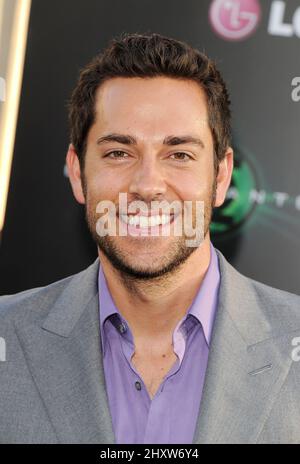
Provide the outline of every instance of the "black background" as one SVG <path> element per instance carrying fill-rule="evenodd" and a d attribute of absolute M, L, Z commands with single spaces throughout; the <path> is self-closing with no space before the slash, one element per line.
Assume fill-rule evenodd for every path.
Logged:
<path fill-rule="evenodd" d="M 262 19 L 255 33 L 247 39 L 239 42 L 228 42 L 218 37 L 212 30 L 208 20 L 209 1 L 189 0 L 184 2 L 176 0 L 51 0 L 33 0 L 32 5 L 19 116 L 5 225 L 0 248 L 0 294 L 12 293 L 49 283 L 84 269 L 96 258 L 97 252 L 85 225 L 83 207 L 77 204 L 63 171 L 68 143 L 68 135 L 66 103 L 77 79 L 79 69 L 107 44 L 108 40 L 122 32 L 156 32 L 186 41 L 204 51 L 217 61 L 231 92 L 235 141 L 256 160 L 263 183 L 262 187 L 269 191 L 286 192 L 293 196 L 300 195 L 299 174 L 300 105 L 291 100 L 291 79 L 300 75 L 300 38 L 295 36 L 290 38 L 270 36 L 267 31 L 271 1 L 261 1 Z M 258 208 L 246 225 L 230 235 L 213 241 L 235 267 L 248 276 L 283 289 L 299 293 L 299 250 L 300 210 L 285 208 L 274 208 L 274 214 L 268 217 Z M 294 11 L 300 2 L 289 0 L 285 20 L 290 23 Z"/>

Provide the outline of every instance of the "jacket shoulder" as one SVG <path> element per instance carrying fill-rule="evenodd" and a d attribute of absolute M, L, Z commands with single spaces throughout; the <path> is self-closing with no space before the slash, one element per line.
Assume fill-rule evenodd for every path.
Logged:
<path fill-rule="evenodd" d="M 300 296 L 268 285 L 250 278 L 246 277 L 254 292 L 256 301 L 260 307 L 269 323 L 279 332 L 284 331 L 291 331 L 300 329 Z"/>
<path fill-rule="evenodd" d="M 3 322 L 20 317 L 31 317 L 34 319 L 45 316 L 71 281 L 71 280 L 84 273 L 85 269 L 83 271 L 76 273 L 44 286 L 33 288 L 9 295 L 0 296 L 0 320 Z"/>
<path fill-rule="evenodd" d="M 296 294 L 268 285 L 256 280 L 246 277 L 251 283 L 256 292 L 260 295 L 275 302 L 290 305 L 292 306 L 297 304 L 299 309 L 300 300 L 300 296 Z"/>
<path fill-rule="evenodd" d="M 218 255 L 221 274 L 221 283 L 223 281 L 223 287 L 228 300 L 231 306 L 230 311 L 239 321 L 242 317 L 245 327 L 247 320 L 252 318 L 252 322 L 258 318 L 265 321 L 269 333 L 278 334 L 300 329 L 300 296 L 271 286 L 256 280 L 243 274 L 230 264 L 219 250 L 216 250 Z"/>

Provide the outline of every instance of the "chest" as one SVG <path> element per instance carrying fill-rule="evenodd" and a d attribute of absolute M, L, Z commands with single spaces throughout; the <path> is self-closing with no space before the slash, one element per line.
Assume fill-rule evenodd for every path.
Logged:
<path fill-rule="evenodd" d="M 152 399 L 156 393 L 159 387 L 163 381 L 165 377 L 178 359 L 177 355 L 175 354 L 173 350 L 169 350 L 169 351 L 160 355 L 155 356 L 151 356 L 137 352 L 134 353 L 131 359 L 131 363 L 142 379 L 146 387 L 150 397 Z"/>

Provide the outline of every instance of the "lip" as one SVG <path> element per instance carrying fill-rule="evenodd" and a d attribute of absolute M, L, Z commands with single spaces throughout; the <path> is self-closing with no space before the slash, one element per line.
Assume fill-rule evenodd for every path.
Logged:
<path fill-rule="evenodd" d="M 135 237 L 138 236 L 149 236 L 147 237 L 155 236 L 153 237 L 161 236 L 166 229 L 170 230 L 170 228 L 179 214 L 175 215 L 170 213 L 171 219 L 167 224 L 160 224 L 155 226 L 151 226 L 141 227 L 138 225 L 131 225 L 125 222 L 120 216 L 124 216 L 118 214 L 120 224 L 122 229 L 127 232 L 125 233 Z M 146 216 L 145 214 L 143 215 L 138 214 L 138 215 L 131 214 L 130 216 Z M 146 217 L 157 216 L 152 214 Z"/>
<path fill-rule="evenodd" d="M 172 213 L 161 211 L 163 212 L 160 211 L 156 212 L 151 212 L 150 214 L 146 214 L 142 212 L 137 213 L 119 212 L 117 214 L 118 217 L 123 216 L 128 216 L 147 217 L 152 217 L 156 216 L 169 215 L 174 217 L 175 215 L 176 214 Z"/>

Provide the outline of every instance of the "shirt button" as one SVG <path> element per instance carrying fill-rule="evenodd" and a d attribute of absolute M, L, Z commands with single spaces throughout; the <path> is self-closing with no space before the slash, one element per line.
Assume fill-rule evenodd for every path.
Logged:
<path fill-rule="evenodd" d="M 140 391 L 142 387 L 141 388 L 141 383 L 138 381 L 136 381 L 135 384 L 136 389 Z"/>
<path fill-rule="evenodd" d="M 127 329 L 124 323 L 121 323 L 119 326 L 119 331 L 120 333 L 124 333 Z"/>

